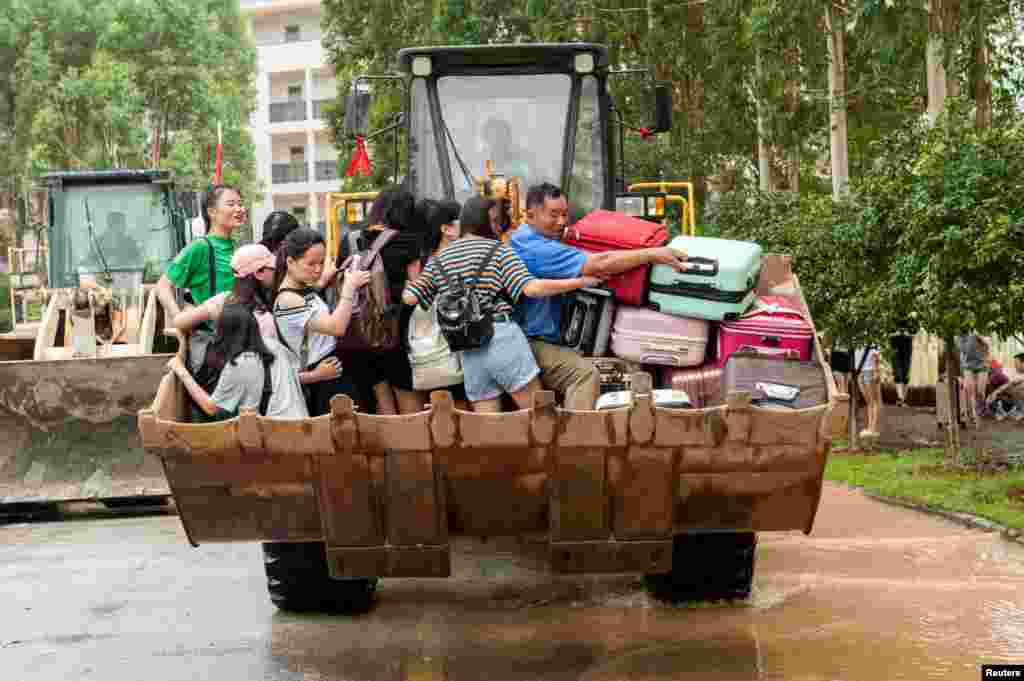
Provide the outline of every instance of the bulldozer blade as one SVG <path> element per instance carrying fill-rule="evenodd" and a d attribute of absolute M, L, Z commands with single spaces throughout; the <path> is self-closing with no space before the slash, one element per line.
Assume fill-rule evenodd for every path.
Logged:
<path fill-rule="evenodd" d="M 143 356 L 44 361 L 0 361 L 0 507 L 43 502 L 134 499 L 170 495 L 159 458 L 144 452 L 137 428 L 137 411 L 149 404 L 160 383 L 171 355 L 147 355 Z"/>

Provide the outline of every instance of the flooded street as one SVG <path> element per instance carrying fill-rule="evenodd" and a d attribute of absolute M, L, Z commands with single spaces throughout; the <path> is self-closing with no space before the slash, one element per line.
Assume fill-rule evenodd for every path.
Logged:
<path fill-rule="evenodd" d="M 432 680 L 789 679 L 979 679 L 981 663 L 1024 662 L 1024 547 L 926 515 L 877 503 L 842 487 L 827 486 L 813 534 L 761 534 L 753 597 L 744 604 L 673 607 L 648 599 L 636 577 L 557 577 L 537 572 L 512 542 L 460 542 L 453 553 L 454 578 L 446 580 L 383 580 L 375 610 L 361 617 L 299 616 L 278 613 L 268 601 L 258 545 L 187 546 L 177 518 L 165 517 L 0 527 L 0 670 L 11 681 L 71 679 L 134 680 Z"/>

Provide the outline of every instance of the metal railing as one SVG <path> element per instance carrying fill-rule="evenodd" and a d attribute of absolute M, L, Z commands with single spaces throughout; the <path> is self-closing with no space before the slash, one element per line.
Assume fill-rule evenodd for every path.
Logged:
<path fill-rule="evenodd" d="M 284 101 L 271 102 L 269 108 L 269 119 L 271 123 L 285 122 L 290 121 L 302 121 L 306 120 L 306 103 L 304 99 L 296 99 Z"/>
<path fill-rule="evenodd" d="M 272 165 L 272 184 L 300 183 L 307 182 L 309 177 L 307 164 L 303 163 L 276 163 Z"/>
<path fill-rule="evenodd" d="M 328 181 L 337 180 L 339 176 L 338 169 L 338 161 L 336 160 L 324 160 L 315 162 L 315 181 Z"/>

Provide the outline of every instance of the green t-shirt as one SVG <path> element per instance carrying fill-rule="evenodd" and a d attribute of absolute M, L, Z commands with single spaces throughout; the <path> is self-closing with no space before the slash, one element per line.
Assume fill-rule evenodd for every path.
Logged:
<path fill-rule="evenodd" d="M 169 279 L 179 288 L 191 290 L 194 302 L 199 305 L 218 293 L 229 292 L 233 289 L 235 277 L 230 265 L 236 246 L 233 240 L 209 234 L 208 238 L 214 249 L 215 257 L 216 291 L 210 291 L 209 270 L 210 249 L 205 239 L 197 239 L 179 253 L 168 267 L 166 273 Z"/>

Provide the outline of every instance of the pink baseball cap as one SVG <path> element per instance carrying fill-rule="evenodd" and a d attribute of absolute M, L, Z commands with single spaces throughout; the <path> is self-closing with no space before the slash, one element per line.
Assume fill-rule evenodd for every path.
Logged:
<path fill-rule="evenodd" d="M 264 246 L 260 244 L 250 244 L 238 248 L 232 257 L 231 266 L 237 278 L 243 278 L 255 274 L 265 268 L 275 269 L 276 261 L 272 253 Z"/>

